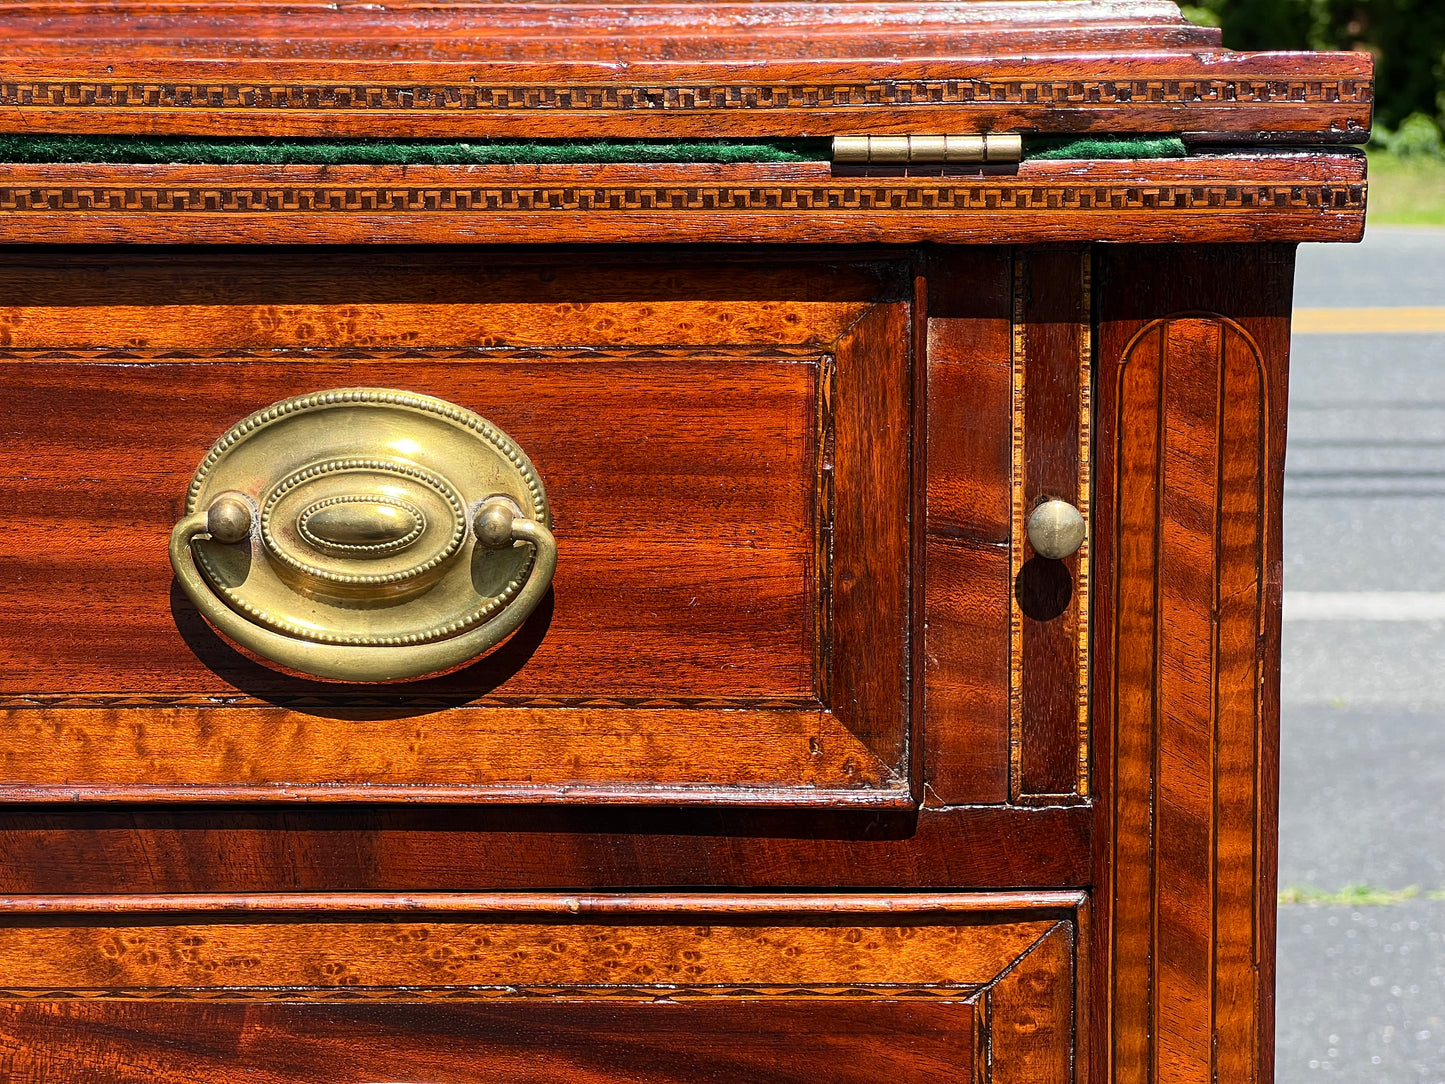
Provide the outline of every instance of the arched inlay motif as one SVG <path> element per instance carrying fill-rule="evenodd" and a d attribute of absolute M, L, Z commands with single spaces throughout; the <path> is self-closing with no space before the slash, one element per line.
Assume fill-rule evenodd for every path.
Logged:
<path fill-rule="evenodd" d="M 1115 1048 L 1116 1079 L 1128 1082 L 1249 1080 L 1258 1057 L 1259 994 L 1251 981 L 1260 928 L 1256 866 L 1264 565 L 1266 546 L 1267 387 L 1260 349 L 1243 327 L 1214 313 L 1188 313 L 1150 322 L 1132 338 L 1119 365 L 1114 515 L 1114 802 L 1114 987 L 1115 1033 L 1129 1049 Z"/>

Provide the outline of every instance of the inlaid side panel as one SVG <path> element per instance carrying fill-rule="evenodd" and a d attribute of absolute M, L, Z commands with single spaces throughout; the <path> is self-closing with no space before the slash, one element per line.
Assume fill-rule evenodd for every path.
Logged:
<path fill-rule="evenodd" d="M 1110 255 L 1102 297 L 1100 451 L 1108 466 L 1100 478 L 1098 523 L 1107 523 L 1099 597 L 1110 611 L 1097 630 L 1096 732 L 1101 748 L 1101 905 L 1107 911 L 1106 989 L 1111 1031 L 1105 1079 L 1121 1084 L 1180 1084 L 1270 1080 L 1273 982 L 1273 859 L 1277 768 L 1279 535 L 1290 253 L 1262 249 L 1203 254 L 1184 249 L 1172 261 L 1128 251 Z M 1123 295 L 1136 283 L 1152 283 L 1133 297 Z"/>
<path fill-rule="evenodd" d="M 42 1084 L 103 1077 L 108 1083 L 259 1080 L 292 1084 L 357 1080 L 621 1082 L 755 1080 L 771 1084 L 956 1081 L 1001 1084 L 1069 1084 L 1077 1038 L 1075 988 L 1081 892 L 985 896 L 631 896 L 189 897 L 0 899 L 0 1048 L 11 1080 Z"/>
<path fill-rule="evenodd" d="M 1092 332 L 1091 252 L 1081 247 L 987 249 L 935 261 L 927 304 L 928 390 L 926 626 L 923 668 L 928 734 L 926 757 L 929 799 L 944 803 L 1051 804 L 1076 801 L 1089 790 L 1087 705 L 1089 545 L 1062 561 L 1039 558 L 1029 547 L 1025 528 L 1028 512 L 1048 498 L 1066 500 L 1089 517 Z"/>
<path fill-rule="evenodd" d="M 1026 529 L 1028 514 L 1047 500 L 1063 500 L 1077 508 L 1088 522 L 1090 510 L 1090 399 L 1092 343 L 1091 252 L 1079 247 L 1017 250 L 1014 267 L 1013 387 L 1014 391 L 1011 692 L 1012 720 L 1011 794 L 1020 801 L 1054 801 L 1088 793 L 1087 681 L 1090 545 L 1087 537 L 1077 552 L 1059 561 L 1041 557 L 1031 549 Z"/>

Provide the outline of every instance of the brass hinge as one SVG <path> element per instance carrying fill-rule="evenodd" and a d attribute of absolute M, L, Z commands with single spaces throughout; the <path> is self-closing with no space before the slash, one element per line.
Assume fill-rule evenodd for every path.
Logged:
<path fill-rule="evenodd" d="M 1018 162 L 1022 155 L 1022 137 L 1017 133 L 986 133 L 969 135 L 836 136 L 833 140 L 832 160 L 836 163 L 870 164 L 957 163 Z"/>

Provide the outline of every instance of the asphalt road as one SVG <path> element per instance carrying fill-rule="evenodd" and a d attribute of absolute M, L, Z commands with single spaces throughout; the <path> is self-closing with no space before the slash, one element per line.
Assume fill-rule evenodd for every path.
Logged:
<path fill-rule="evenodd" d="M 1445 888 L 1445 333 L 1296 334 L 1293 344 L 1285 521 L 1286 603 L 1283 686 L 1280 887 L 1337 891 L 1358 882 L 1396 892 L 1414 887 L 1419 895 L 1377 906 L 1283 904 L 1279 913 L 1277 1076 L 1279 1084 L 1345 1080 L 1355 1084 L 1445 1084 L 1445 900 L 1429 897 Z M 1372 229 L 1362 246 L 1302 246 L 1294 301 L 1297 308 L 1445 306 L 1445 230 Z"/>

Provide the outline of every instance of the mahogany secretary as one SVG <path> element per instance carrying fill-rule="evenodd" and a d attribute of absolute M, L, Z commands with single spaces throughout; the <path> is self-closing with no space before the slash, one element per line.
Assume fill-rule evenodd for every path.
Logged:
<path fill-rule="evenodd" d="M 784 4 L 73 3 L 0 10 L 0 419 L 9 507 L 0 543 L 0 1078 L 20 1082 L 915 1082 L 1178 1084 L 1271 1080 L 1282 482 L 1293 243 L 1361 236 L 1371 71 L 1363 55 L 1236 54 L 1156 0 Z"/>

